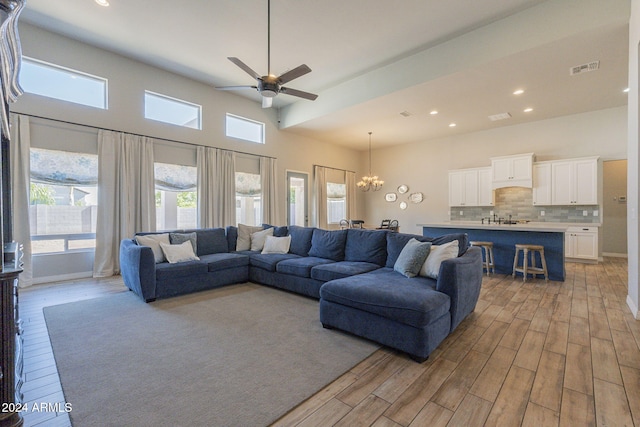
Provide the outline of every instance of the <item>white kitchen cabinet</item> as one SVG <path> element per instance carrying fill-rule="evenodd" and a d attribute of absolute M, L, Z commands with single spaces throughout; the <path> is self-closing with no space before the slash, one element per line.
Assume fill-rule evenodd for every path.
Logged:
<path fill-rule="evenodd" d="M 494 206 L 494 193 L 492 185 L 492 167 L 488 167 L 484 168 L 478 168 L 478 206 Z"/>
<path fill-rule="evenodd" d="M 594 205 L 598 204 L 597 195 L 597 180 L 598 168 L 597 157 L 591 158 L 575 159 L 551 162 L 551 181 L 552 199 L 551 204 L 556 205 Z"/>
<path fill-rule="evenodd" d="M 565 257 L 570 258 L 598 261 L 598 231 L 597 227 L 569 227 L 565 233 Z"/>
<path fill-rule="evenodd" d="M 493 192 L 491 186 L 491 179 L 490 168 L 475 168 L 473 169 L 466 169 L 449 171 L 449 206 L 493 206 Z"/>
<path fill-rule="evenodd" d="M 478 202 L 478 194 L 477 190 L 478 184 L 478 175 L 476 169 L 470 169 L 466 170 L 449 171 L 449 206 L 476 206 Z"/>
<path fill-rule="evenodd" d="M 529 153 L 520 155 L 496 157 L 491 159 L 493 176 L 492 177 L 492 185 L 494 189 L 498 188 L 518 186 L 532 188 L 533 186 L 533 165 L 534 153 Z"/>
<path fill-rule="evenodd" d="M 552 172 L 551 174 L 552 164 L 549 162 L 542 162 L 533 164 L 533 206 L 543 206 L 552 204 Z"/>

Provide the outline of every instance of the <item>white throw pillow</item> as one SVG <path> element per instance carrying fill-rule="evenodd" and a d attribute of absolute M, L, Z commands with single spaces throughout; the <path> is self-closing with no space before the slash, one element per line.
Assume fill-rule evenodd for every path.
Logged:
<path fill-rule="evenodd" d="M 251 251 L 262 251 L 266 240 L 267 236 L 273 236 L 274 229 L 275 228 L 271 227 L 266 229 L 252 233 L 251 236 L 251 245 L 250 247 Z"/>
<path fill-rule="evenodd" d="M 199 257 L 196 256 L 193 250 L 193 247 L 190 241 L 186 241 L 182 243 L 174 245 L 162 243 L 160 243 L 160 246 L 169 263 L 176 263 L 194 260 L 199 260 Z"/>
<path fill-rule="evenodd" d="M 137 244 L 141 246 L 147 246 L 151 248 L 154 254 L 155 262 L 160 263 L 165 261 L 165 257 L 163 252 L 160 246 L 160 243 L 170 244 L 169 237 L 168 233 L 159 234 L 139 235 L 135 237 Z"/>
<path fill-rule="evenodd" d="M 419 275 L 420 276 L 428 277 L 437 280 L 441 263 L 445 260 L 455 258 L 458 256 L 459 245 L 458 240 L 455 240 L 442 245 L 432 245 L 431 250 L 420 270 Z"/>
<path fill-rule="evenodd" d="M 242 224 L 238 224 L 238 236 L 236 246 L 236 251 L 243 251 L 250 250 L 251 246 L 251 234 L 260 231 L 264 229 L 260 226 L 250 226 Z"/>
<path fill-rule="evenodd" d="M 267 236 L 265 242 L 264 247 L 261 253 L 263 254 L 267 254 L 271 253 L 276 254 L 285 254 L 289 252 L 290 245 L 291 241 L 291 237 L 289 234 L 288 236 L 282 237 Z"/>

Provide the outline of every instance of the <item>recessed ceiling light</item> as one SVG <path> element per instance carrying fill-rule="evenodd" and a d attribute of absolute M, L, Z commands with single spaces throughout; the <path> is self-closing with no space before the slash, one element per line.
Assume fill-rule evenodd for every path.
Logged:
<path fill-rule="evenodd" d="M 451 123 L 450 122 L 449 127 L 456 127 L 457 126 L 456 123 Z"/>
<path fill-rule="evenodd" d="M 630 87 L 629 89 L 628 87 L 623 90 L 624 93 L 628 93 L 630 91 Z"/>
<path fill-rule="evenodd" d="M 524 90 L 523 89 L 519 89 L 515 91 L 512 93 L 515 95 L 520 95 L 524 93 Z"/>
<path fill-rule="evenodd" d="M 109 6 L 109 2 L 106 0 L 95 0 L 95 1 L 98 5 L 106 7 Z"/>
<path fill-rule="evenodd" d="M 527 108 L 523 110 L 525 113 L 528 113 L 533 111 L 533 108 Z"/>
<path fill-rule="evenodd" d="M 437 110 L 433 110 L 429 113 L 432 115 L 437 115 L 438 113 L 438 111 Z"/>

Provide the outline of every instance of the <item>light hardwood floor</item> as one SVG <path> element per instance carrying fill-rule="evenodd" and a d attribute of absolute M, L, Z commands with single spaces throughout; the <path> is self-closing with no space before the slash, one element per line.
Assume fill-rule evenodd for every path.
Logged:
<path fill-rule="evenodd" d="M 498 275 L 484 279 L 478 308 L 434 352 L 426 362 L 418 364 L 403 355 L 387 349 L 379 350 L 276 422 L 276 426 L 481 426 L 640 426 L 640 322 L 634 319 L 626 306 L 627 284 L 627 264 L 625 259 L 608 258 L 598 265 L 568 263 L 566 282 L 528 280 L 525 284 L 508 276 Z M 21 316 L 25 324 L 25 362 L 26 382 L 22 389 L 27 402 L 56 402 L 64 400 L 42 313 L 42 307 L 124 291 L 120 278 L 35 286 L 21 291 L 20 302 Z M 68 426 L 68 415 L 44 412 L 25 414 L 25 425 Z"/>

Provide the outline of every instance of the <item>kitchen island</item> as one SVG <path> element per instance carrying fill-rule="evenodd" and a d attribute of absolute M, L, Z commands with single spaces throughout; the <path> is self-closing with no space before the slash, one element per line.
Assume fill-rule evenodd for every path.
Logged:
<path fill-rule="evenodd" d="M 543 223 L 511 224 L 484 223 L 467 221 L 453 221 L 440 223 L 418 224 L 423 230 L 423 236 L 437 236 L 452 233 L 467 233 L 470 241 L 488 241 L 493 243 L 495 271 L 499 274 L 512 274 L 515 251 L 515 244 L 530 244 L 543 245 L 545 249 L 545 256 L 550 280 L 565 281 L 565 231 L 573 224 Z M 539 258 L 536 264 L 540 265 Z"/>

